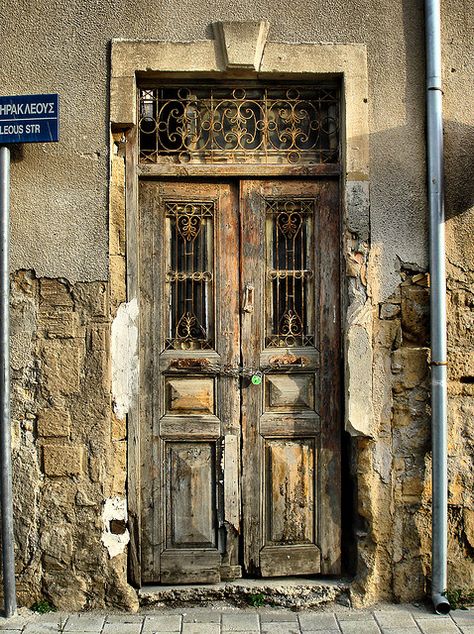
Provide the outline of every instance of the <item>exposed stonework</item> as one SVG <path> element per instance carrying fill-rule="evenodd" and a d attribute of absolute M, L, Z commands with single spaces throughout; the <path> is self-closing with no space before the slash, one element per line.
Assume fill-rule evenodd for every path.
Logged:
<path fill-rule="evenodd" d="M 429 350 L 429 280 L 427 274 L 402 271 L 402 281 L 397 292 L 380 305 L 374 323 L 374 402 L 376 423 L 375 440 L 361 439 L 357 441 L 356 454 L 357 501 L 360 529 L 358 533 L 359 572 L 353 587 L 354 602 L 368 602 L 380 599 L 411 601 L 429 591 L 431 567 L 431 440 Z M 472 310 L 474 299 L 472 282 L 464 277 L 463 281 L 448 278 L 448 314 L 450 351 L 449 418 L 449 552 L 448 587 L 471 589 L 474 583 L 473 516 L 474 487 L 472 463 L 474 433 L 473 418 L 473 383 L 462 379 L 470 369 L 467 360 L 473 357 Z M 455 344 L 462 341 L 466 349 L 456 349 Z"/>
<path fill-rule="evenodd" d="M 101 518 L 104 506 L 112 495 L 125 495 L 126 464 L 123 437 L 112 424 L 112 411 L 110 377 L 110 321 L 107 286 L 100 282 L 69 284 L 66 280 L 37 279 L 31 272 L 19 271 L 12 280 L 12 307 L 13 425 L 14 501 L 16 518 L 23 518 L 15 527 L 19 603 L 28 605 L 43 596 L 61 609 L 75 610 L 112 605 L 135 609 L 137 605 L 136 593 L 126 584 L 126 555 L 111 558 L 101 539 L 104 531 Z"/>
<path fill-rule="evenodd" d="M 357 506 L 360 528 L 357 532 L 358 542 L 358 574 L 353 588 L 354 602 L 365 603 L 382 599 L 411 600 L 423 596 L 425 579 L 423 574 L 417 518 L 420 511 L 425 510 L 422 504 L 426 457 L 429 450 L 430 431 L 429 426 L 428 357 L 426 319 L 428 299 L 427 275 L 402 273 L 402 280 L 398 291 L 385 302 L 379 305 L 376 314 L 372 315 L 374 327 L 374 421 L 373 438 L 360 438 L 355 445 L 355 473 L 358 491 Z"/>

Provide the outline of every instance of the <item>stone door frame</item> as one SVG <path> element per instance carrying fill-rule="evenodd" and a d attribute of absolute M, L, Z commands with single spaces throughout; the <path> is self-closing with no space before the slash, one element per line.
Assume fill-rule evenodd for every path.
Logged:
<path fill-rule="evenodd" d="M 267 41 L 268 22 L 220 22 L 213 25 L 215 39 L 185 43 L 118 39 L 111 41 L 110 111 L 111 151 L 109 229 L 110 280 L 112 301 L 122 310 L 122 320 L 128 334 L 128 349 L 114 346 L 114 334 L 112 330 L 112 387 L 116 416 L 127 419 L 128 462 L 127 485 L 128 520 L 130 535 L 129 570 L 131 583 L 140 587 L 140 463 L 139 446 L 138 295 L 139 290 L 137 228 L 139 167 L 137 153 L 137 81 L 143 78 L 188 78 L 211 77 L 225 82 L 234 79 L 285 79 L 295 81 L 302 78 L 320 80 L 337 78 L 341 79 L 342 111 L 341 147 L 342 151 L 341 200 L 344 267 L 341 292 L 344 362 L 345 428 L 353 434 L 369 435 L 373 425 L 372 398 L 372 377 L 367 375 L 367 368 L 372 368 L 371 307 L 366 278 L 369 232 L 369 157 L 367 52 L 364 44 L 281 43 Z M 186 175 L 186 167 L 177 167 L 176 175 Z M 362 265 L 354 267 L 353 261 Z"/>

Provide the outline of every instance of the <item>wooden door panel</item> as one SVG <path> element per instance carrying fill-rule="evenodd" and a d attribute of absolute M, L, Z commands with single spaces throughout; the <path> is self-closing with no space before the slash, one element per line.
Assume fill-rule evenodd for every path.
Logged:
<path fill-rule="evenodd" d="M 215 549 L 210 550 L 200 549 L 168 549 L 161 554 L 161 583 L 169 585 L 187 583 L 191 584 L 196 583 L 219 583 L 221 579 L 220 566 L 221 568 L 221 554 Z"/>
<path fill-rule="evenodd" d="M 216 448 L 215 443 L 193 442 L 169 442 L 165 444 L 167 456 L 167 472 L 168 480 L 166 484 L 167 498 L 166 532 L 168 548 L 192 547 L 203 548 L 215 548 L 217 544 L 215 508 L 216 508 L 215 495 L 216 486 L 215 479 Z"/>
<path fill-rule="evenodd" d="M 207 378 L 195 377 L 191 378 L 175 377 L 169 377 L 166 381 L 166 413 L 174 415 L 197 414 L 214 414 L 214 382 L 212 378 Z"/>
<path fill-rule="evenodd" d="M 241 184 L 241 225 L 242 243 L 241 280 L 243 296 L 252 288 L 252 304 L 242 313 L 242 354 L 244 367 L 263 372 L 263 383 L 250 384 L 242 390 L 244 561 L 248 573 L 269 576 L 336 573 L 340 571 L 340 504 L 339 349 L 339 266 L 338 189 L 336 181 L 246 181 Z"/>
<path fill-rule="evenodd" d="M 267 546 L 262 549 L 260 553 L 260 572 L 262 577 L 273 577 L 303 575 L 313 575 L 321 572 L 320 562 L 321 558 L 320 550 L 316 545 L 301 546 L 291 546 L 286 546 L 282 557 L 282 548 L 279 546 L 275 547 Z"/>
<path fill-rule="evenodd" d="M 143 181 L 140 186 L 140 206 L 142 245 L 140 261 L 141 314 L 142 466 L 142 578 L 145 583 L 206 583 L 220 581 L 221 577 L 239 573 L 237 557 L 239 515 L 224 504 L 224 489 L 235 504 L 239 499 L 238 473 L 230 465 L 239 463 L 239 442 L 226 441 L 227 436 L 238 439 L 240 402 L 238 376 L 221 371 L 226 367 L 237 368 L 240 355 L 238 260 L 239 233 L 236 199 L 229 184 L 166 183 Z M 231 530 L 224 534 L 227 511 L 231 514 Z"/>
<path fill-rule="evenodd" d="M 265 411 L 270 412 L 314 411 L 314 374 L 267 374 L 265 377 Z"/>
<path fill-rule="evenodd" d="M 284 544 L 282 545 L 311 544 L 314 540 L 314 466 L 315 458 L 314 443 L 312 439 L 266 439 L 265 444 L 266 459 L 265 463 L 266 513 L 266 530 L 265 543 L 271 545 Z"/>

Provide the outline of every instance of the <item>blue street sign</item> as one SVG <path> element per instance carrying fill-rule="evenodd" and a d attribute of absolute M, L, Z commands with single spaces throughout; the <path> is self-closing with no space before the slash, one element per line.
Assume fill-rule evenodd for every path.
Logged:
<path fill-rule="evenodd" d="M 15 143 L 50 142 L 59 141 L 59 94 L 41 94 L 39 95 L 28 95 L 0 97 L 0 145 Z"/>

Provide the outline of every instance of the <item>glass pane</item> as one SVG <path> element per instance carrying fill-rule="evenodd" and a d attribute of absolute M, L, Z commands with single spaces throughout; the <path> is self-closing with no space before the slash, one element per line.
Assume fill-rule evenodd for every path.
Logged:
<path fill-rule="evenodd" d="M 167 294 L 169 306 L 168 335 L 166 342 L 166 349 L 176 349 L 191 350 L 212 348 L 213 343 L 213 281 L 214 277 L 213 266 L 213 228 L 214 202 L 199 202 L 165 201 L 168 250 Z"/>
<path fill-rule="evenodd" d="M 314 263 L 313 240 L 315 199 L 291 199 L 266 199 L 266 309 L 267 313 L 266 326 L 266 347 L 283 347 L 314 346 Z"/>

